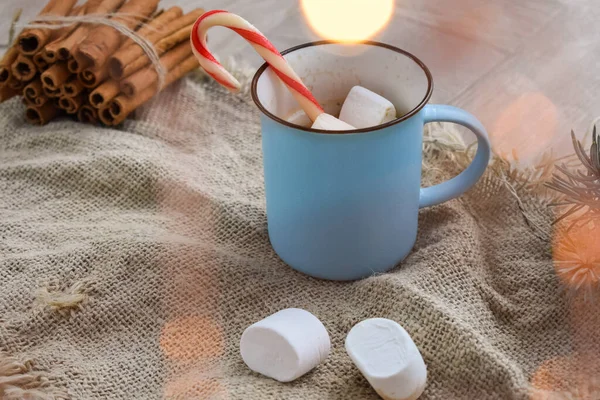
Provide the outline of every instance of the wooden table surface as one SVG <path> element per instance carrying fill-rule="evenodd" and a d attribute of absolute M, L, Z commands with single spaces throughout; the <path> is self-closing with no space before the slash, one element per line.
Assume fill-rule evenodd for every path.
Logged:
<path fill-rule="evenodd" d="M 435 79 L 435 91 L 432 101 L 460 106 L 479 117 L 488 129 L 496 151 L 505 154 L 515 151 L 522 160 L 532 160 L 551 148 L 558 154 L 572 153 L 569 136 L 571 128 L 581 138 L 600 111 L 600 41 L 598 37 L 600 22 L 600 0 L 397 0 L 392 18 L 386 28 L 373 38 L 406 49 L 421 58 L 431 69 Z M 267 35 L 280 50 L 319 38 L 308 26 L 297 0 L 162 0 L 165 6 L 179 4 L 186 10 L 196 7 L 208 9 L 221 8 L 241 14 Z M 211 49 L 222 57 L 233 55 L 242 58 L 256 68 L 262 61 L 243 40 L 224 28 L 215 28 L 211 36 Z M 34 16 L 46 0 L 3 0 L 0 6 L 0 32 L 7 32 L 14 9 L 23 8 L 23 21 Z"/>

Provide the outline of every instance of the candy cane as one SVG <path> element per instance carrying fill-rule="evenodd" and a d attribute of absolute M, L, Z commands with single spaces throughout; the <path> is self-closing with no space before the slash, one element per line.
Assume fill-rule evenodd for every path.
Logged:
<path fill-rule="evenodd" d="M 216 26 L 224 26 L 234 31 L 248 41 L 259 54 L 270 66 L 278 77 L 287 87 L 311 120 L 315 120 L 324 111 L 312 94 L 293 70 L 283 57 L 261 32 L 248 22 L 239 16 L 223 10 L 214 10 L 205 13 L 197 19 L 193 27 L 191 35 L 192 49 L 200 64 L 209 75 L 226 88 L 233 92 L 238 92 L 240 84 L 214 57 L 208 50 L 206 42 L 206 34 L 209 28 Z"/>

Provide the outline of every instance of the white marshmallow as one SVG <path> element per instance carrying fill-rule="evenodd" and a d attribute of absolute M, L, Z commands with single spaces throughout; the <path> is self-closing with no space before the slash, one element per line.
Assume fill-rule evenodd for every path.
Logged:
<path fill-rule="evenodd" d="M 243 333 L 240 344 L 240 351 L 243 360 L 250 369 L 266 376 L 282 382 L 292 381 L 303 375 L 315 367 L 327 357 L 330 351 L 330 341 L 328 333 L 322 323 L 313 315 L 307 311 L 294 308 L 282 310 L 248 327 Z"/>
<path fill-rule="evenodd" d="M 349 124 L 344 122 L 337 118 L 331 115 L 326 113 L 321 113 L 316 119 L 310 128 L 317 129 L 328 130 L 332 131 L 349 130 L 353 130 L 357 128 Z"/>
<path fill-rule="evenodd" d="M 360 86 L 354 86 L 350 91 L 343 104 L 339 117 L 339 119 L 359 129 L 380 125 L 391 121 L 397 118 L 395 106 L 392 103 L 380 95 Z"/>
<path fill-rule="evenodd" d="M 312 121 L 310 119 L 302 109 L 299 110 L 294 112 L 287 117 L 286 120 L 287 121 L 293 124 L 308 128 L 312 125 Z"/>
<path fill-rule="evenodd" d="M 352 360 L 377 393 L 385 400 L 415 400 L 422 394 L 426 384 L 427 374 L 426 366 L 418 349 L 409 335 L 400 325 L 391 320 L 380 318 L 373 318 L 361 322 L 354 326 L 347 336 L 345 343 L 346 350 Z"/>

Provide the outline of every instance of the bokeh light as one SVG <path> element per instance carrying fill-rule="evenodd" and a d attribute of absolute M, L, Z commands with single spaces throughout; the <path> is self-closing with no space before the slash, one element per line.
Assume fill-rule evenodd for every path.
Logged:
<path fill-rule="evenodd" d="M 190 399 L 207 400 L 228 400 L 230 397 L 225 387 L 221 384 L 219 379 L 212 377 L 201 371 L 192 370 L 179 376 L 174 377 L 173 379 L 166 382 L 164 390 L 164 399 L 168 400 L 173 399 L 177 399 L 186 400 Z"/>
<path fill-rule="evenodd" d="M 568 356 L 549 359 L 540 364 L 533 374 L 530 380 L 531 387 L 530 400 L 542 400 L 583 399 L 598 399 L 600 395 L 600 379 L 597 366 L 583 361 L 580 357 Z"/>
<path fill-rule="evenodd" d="M 491 129 L 491 138 L 496 152 L 504 157 L 514 153 L 513 150 L 518 149 L 516 153 L 519 158 L 534 158 L 546 152 L 557 133 L 558 125 L 558 111 L 553 102 L 541 92 L 528 92 L 521 95 L 505 108 L 499 115 Z"/>
<path fill-rule="evenodd" d="M 301 0 L 301 7 L 310 27 L 320 36 L 326 39 L 347 42 L 354 42 L 369 39 L 386 26 L 393 14 L 394 0 L 371 0 L 367 3 L 363 0 Z"/>
<path fill-rule="evenodd" d="M 209 317 L 192 316 L 175 318 L 164 325 L 160 339 L 160 345 L 164 355 L 170 359 L 184 361 L 193 361 L 204 360 L 218 357 L 222 355 L 224 346 L 222 330 L 215 320 Z"/>

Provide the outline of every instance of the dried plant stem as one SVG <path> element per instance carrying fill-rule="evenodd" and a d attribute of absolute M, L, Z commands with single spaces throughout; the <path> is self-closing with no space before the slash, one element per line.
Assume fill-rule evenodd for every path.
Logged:
<path fill-rule="evenodd" d="M 584 169 L 572 171 L 564 164 L 555 166 L 558 172 L 553 175 L 552 181 L 546 184 L 547 187 L 561 194 L 562 198 L 553 205 L 567 209 L 555 220 L 555 224 L 568 219 L 573 219 L 571 227 L 581 223 L 587 223 L 593 220 L 600 220 L 600 147 L 595 126 L 592 135 L 592 144 L 588 155 L 583 146 L 576 138 L 574 132 L 570 132 L 575 153 Z"/>

